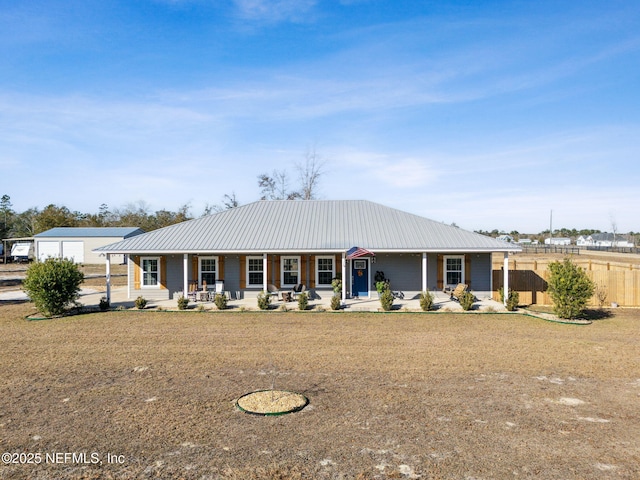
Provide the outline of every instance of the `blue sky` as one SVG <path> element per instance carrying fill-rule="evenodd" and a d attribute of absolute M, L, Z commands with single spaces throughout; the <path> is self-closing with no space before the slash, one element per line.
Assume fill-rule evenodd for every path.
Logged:
<path fill-rule="evenodd" d="M 103 203 L 114 209 L 143 200 L 150 208 L 175 210 L 188 202 L 197 217 L 207 204 L 220 204 L 224 195 L 234 192 L 242 204 L 259 199 L 257 174 L 286 169 L 293 185 L 306 153 L 313 149 L 325 163 L 318 196 L 323 199 L 367 199 L 468 229 L 500 229 L 534 233 L 547 229 L 552 209 L 555 227 L 596 229 L 640 232 L 638 189 L 640 171 L 640 1 L 577 1 L 229 0 L 44 0 L 0 1 L 0 194 L 10 195 L 15 211 L 55 204 L 83 212 L 97 212 Z"/>

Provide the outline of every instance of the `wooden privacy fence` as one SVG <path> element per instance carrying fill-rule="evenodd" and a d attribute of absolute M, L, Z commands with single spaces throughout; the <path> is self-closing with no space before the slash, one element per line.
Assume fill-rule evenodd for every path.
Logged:
<path fill-rule="evenodd" d="M 640 306 L 640 269 L 639 265 L 617 262 L 607 262 L 595 260 L 587 260 L 573 259 L 574 263 L 585 270 L 587 275 L 596 284 L 596 292 L 589 302 L 589 306 L 600 306 L 600 299 L 604 299 L 603 305 L 608 306 L 616 302 L 619 306 L 634 307 Z M 550 273 L 547 267 L 550 262 L 546 260 L 530 261 L 511 260 L 509 264 L 509 288 L 519 293 L 520 304 L 525 305 L 532 304 L 551 305 L 552 301 L 547 292 L 547 283 Z M 503 275 L 502 264 L 494 264 L 493 272 L 494 300 L 500 300 L 498 291 L 503 285 Z"/>

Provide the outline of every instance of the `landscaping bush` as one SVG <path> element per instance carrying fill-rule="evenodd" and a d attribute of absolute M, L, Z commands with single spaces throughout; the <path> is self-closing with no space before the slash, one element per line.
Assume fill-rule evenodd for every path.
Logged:
<path fill-rule="evenodd" d="M 342 306 L 341 297 L 337 295 L 334 295 L 331 300 L 331 309 L 334 310 L 340 310 Z"/>
<path fill-rule="evenodd" d="M 23 285 L 24 290 L 34 303 L 39 312 L 48 317 L 62 314 L 69 305 L 75 302 L 79 297 L 80 286 L 84 279 L 84 275 L 72 260 L 50 258 L 42 262 L 35 262 L 28 268 Z"/>
<path fill-rule="evenodd" d="M 433 309 L 434 298 L 432 294 L 431 293 L 427 291 L 423 291 L 420 295 L 420 305 L 422 310 L 425 311 L 429 311 Z"/>
<path fill-rule="evenodd" d="M 258 306 L 260 310 L 268 310 L 271 303 L 271 295 L 270 295 L 264 291 L 261 291 L 258 295 L 257 300 Z"/>
<path fill-rule="evenodd" d="M 190 300 L 182 295 L 177 299 L 177 305 L 179 310 L 183 310 L 187 309 L 187 308 L 189 301 Z"/>
<path fill-rule="evenodd" d="M 584 310 L 588 301 L 594 293 L 595 289 L 595 284 L 587 275 L 585 271 L 576 265 L 567 257 L 561 262 L 558 261 L 550 263 L 548 267 L 550 274 L 548 282 L 548 292 L 554 303 L 554 311 L 560 318 L 567 319 L 573 319 L 579 317 Z"/>
<path fill-rule="evenodd" d="M 227 307 L 228 300 L 226 296 L 226 295 L 219 293 L 217 294 L 216 294 L 214 298 L 214 302 L 218 310 L 225 310 Z"/>
<path fill-rule="evenodd" d="M 393 294 L 390 289 L 385 289 L 380 295 L 380 300 L 382 309 L 385 311 L 390 311 L 392 308 L 393 303 L 394 299 Z"/>
<path fill-rule="evenodd" d="M 459 297 L 459 302 L 463 310 L 467 311 L 471 309 L 475 301 L 475 297 L 471 292 L 465 291 Z"/>
<path fill-rule="evenodd" d="M 303 311 L 307 309 L 308 307 L 308 296 L 306 292 L 301 292 L 303 293 L 298 294 L 298 306 L 299 310 Z"/>
<path fill-rule="evenodd" d="M 136 298 L 135 303 L 135 307 L 139 309 L 143 309 L 145 308 L 147 304 L 147 300 L 144 297 L 140 296 Z"/>
<path fill-rule="evenodd" d="M 515 311 L 519 304 L 519 293 L 509 289 L 509 292 L 505 307 L 506 307 L 507 311 Z M 499 290 L 500 297 L 500 301 L 504 304 L 504 289 L 501 287 Z"/>

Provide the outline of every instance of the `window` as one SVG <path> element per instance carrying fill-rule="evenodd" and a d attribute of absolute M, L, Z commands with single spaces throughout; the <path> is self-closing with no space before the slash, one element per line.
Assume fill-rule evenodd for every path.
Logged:
<path fill-rule="evenodd" d="M 217 276 L 216 274 L 217 270 L 217 257 L 200 257 L 200 284 L 203 285 L 206 281 L 206 284 L 213 287 L 215 284 Z"/>
<path fill-rule="evenodd" d="M 282 257 L 282 278 L 281 276 L 283 286 L 294 286 L 298 284 L 300 264 L 300 257 Z"/>
<path fill-rule="evenodd" d="M 460 283 L 464 283 L 464 256 L 444 256 L 444 266 L 445 284 L 448 286 L 454 286 Z"/>
<path fill-rule="evenodd" d="M 247 257 L 247 273 L 248 285 L 263 285 L 263 276 L 264 272 L 263 267 L 263 257 Z"/>
<path fill-rule="evenodd" d="M 159 258 L 155 257 L 146 257 L 141 259 L 142 276 L 143 280 L 142 287 L 158 287 L 160 278 L 160 262 Z"/>
<path fill-rule="evenodd" d="M 332 280 L 335 276 L 334 261 L 334 257 L 316 257 L 317 267 L 316 269 L 317 273 L 316 285 L 331 285 Z"/>

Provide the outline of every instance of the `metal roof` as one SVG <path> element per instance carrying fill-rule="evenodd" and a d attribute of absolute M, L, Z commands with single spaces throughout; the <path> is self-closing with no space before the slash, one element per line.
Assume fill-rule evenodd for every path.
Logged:
<path fill-rule="evenodd" d="M 72 237 L 76 238 L 81 237 L 108 237 L 127 238 L 144 233 L 142 229 L 135 227 L 56 227 L 46 231 L 35 235 L 36 238 L 44 238 L 63 237 L 65 238 Z"/>
<path fill-rule="evenodd" d="M 256 253 L 285 252 L 342 252 L 356 246 L 373 251 L 411 251 L 415 252 L 436 251 L 520 251 L 519 247 L 482 235 L 365 200 L 325 201 L 306 201 L 260 201 L 142 234 L 95 250 L 110 253 L 163 253 L 252 252 Z"/>

